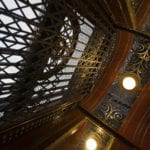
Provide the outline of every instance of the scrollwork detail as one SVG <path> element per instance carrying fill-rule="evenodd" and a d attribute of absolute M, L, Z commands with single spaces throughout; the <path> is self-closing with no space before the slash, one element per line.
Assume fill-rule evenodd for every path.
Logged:
<path fill-rule="evenodd" d="M 149 44 L 150 42 L 147 40 L 140 38 L 136 40 L 135 40 L 132 51 L 132 56 L 131 61 L 128 66 L 130 71 L 136 73 L 140 78 L 148 69 L 149 71 L 150 65 L 150 44 Z"/>

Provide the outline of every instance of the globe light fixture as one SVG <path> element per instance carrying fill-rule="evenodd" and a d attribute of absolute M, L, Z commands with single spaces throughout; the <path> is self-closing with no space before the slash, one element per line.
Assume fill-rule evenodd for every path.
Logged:
<path fill-rule="evenodd" d="M 128 90 L 133 90 L 136 86 L 136 80 L 132 77 L 125 77 L 122 82 L 123 87 Z"/>
<path fill-rule="evenodd" d="M 93 138 L 89 138 L 88 140 L 87 138 L 86 145 L 86 149 L 89 150 L 96 150 L 97 146 L 97 141 Z"/>
<path fill-rule="evenodd" d="M 120 76 L 119 81 L 120 87 L 124 90 L 128 91 L 129 92 L 134 92 L 140 89 L 140 80 L 136 74 L 132 73 L 128 72 L 130 73 L 125 73 Z"/>

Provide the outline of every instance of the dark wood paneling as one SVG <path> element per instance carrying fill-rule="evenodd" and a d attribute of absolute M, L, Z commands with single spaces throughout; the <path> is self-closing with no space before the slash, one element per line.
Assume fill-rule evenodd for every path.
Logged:
<path fill-rule="evenodd" d="M 150 146 L 149 140 L 150 138 L 150 101 L 150 81 L 143 89 L 139 96 L 135 102 L 131 110 L 128 115 L 125 119 L 122 125 L 119 130 L 120 135 L 121 134 L 131 141 L 143 150 L 148 150 Z M 117 144 L 113 147 L 118 147 L 118 150 L 120 150 L 121 149 L 120 144 Z"/>
<path fill-rule="evenodd" d="M 136 15 L 137 25 L 137 29 L 140 30 L 141 30 L 141 29 L 143 25 L 146 21 L 148 18 L 149 16 L 150 18 L 150 1 L 148 0 L 141 0 L 136 11 Z"/>
<path fill-rule="evenodd" d="M 130 15 L 129 9 L 126 0 L 101 0 L 97 2 L 100 4 L 98 5 L 102 5 L 105 10 L 108 14 L 113 19 L 115 24 L 120 24 L 124 26 L 126 26 L 132 28 L 133 26 L 132 19 Z"/>

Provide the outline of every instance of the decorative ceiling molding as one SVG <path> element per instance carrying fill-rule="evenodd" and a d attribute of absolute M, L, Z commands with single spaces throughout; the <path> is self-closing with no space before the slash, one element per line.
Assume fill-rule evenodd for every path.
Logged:
<path fill-rule="evenodd" d="M 102 120 L 109 126 L 117 130 L 120 126 L 122 122 L 127 115 L 132 106 L 139 95 L 141 91 L 141 90 L 146 84 L 149 80 L 150 74 L 150 56 L 149 51 L 150 53 L 149 47 L 150 43 L 149 39 L 144 38 L 142 37 L 136 36 L 131 50 L 130 51 L 128 56 L 124 64 L 120 70 L 118 77 L 116 78 L 107 94 L 104 98 L 101 103 L 96 109 L 94 114 L 101 120 Z M 139 79 L 141 83 L 141 88 L 137 91 L 131 91 L 130 93 L 121 88 L 119 82 L 119 76 L 125 73 L 129 73 L 127 72 L 136 74 L 136 75 Z"/>

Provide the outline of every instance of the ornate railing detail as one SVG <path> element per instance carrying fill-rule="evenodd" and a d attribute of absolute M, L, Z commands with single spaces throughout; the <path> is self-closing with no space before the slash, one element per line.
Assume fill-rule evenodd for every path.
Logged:
<path fill-rule="evenodd" d="M 120 87 L 119 84 L 119 80 L 120 79 L 116 78 L 112 85 L 112 86 L 100 105 L 97 107 L 94 114 L 106 124 L 114 129 L 118 129 L 121 124 L 123 120 L 127 115 L 134 102 L 138 96 L 140 92 L 140 91 L 131 92 L 127 92 Z M 131 49 L 127 58 L 125 62 L 120 71 L 120 75 L 129 72 L 133 73 L 137 75 L 141 82 L 141 88 L 149 81 L 150 77 L 150 40 L 142 37 L 137 36 L 134 41 L 132 49 Z"/>
<path fill-rule="evenodd" d="M 46 123 L 54 121 L 58 119 L 76 107 L 76 105 L 77 104 L 73 103 L 66 106 L 61 106 L 61 107 L 50 111 L 43 114 L 39 114 L 39 116 L 37 116 L 26 122 L 18 124 L 12 127 L 1 131 L 0 134 L 0 144 L 5 144 L 10 142 L 11 141 L 16 139 L 17 138 L 30 131 L 33 129 L 37 128 L 41 126 Z"/>

